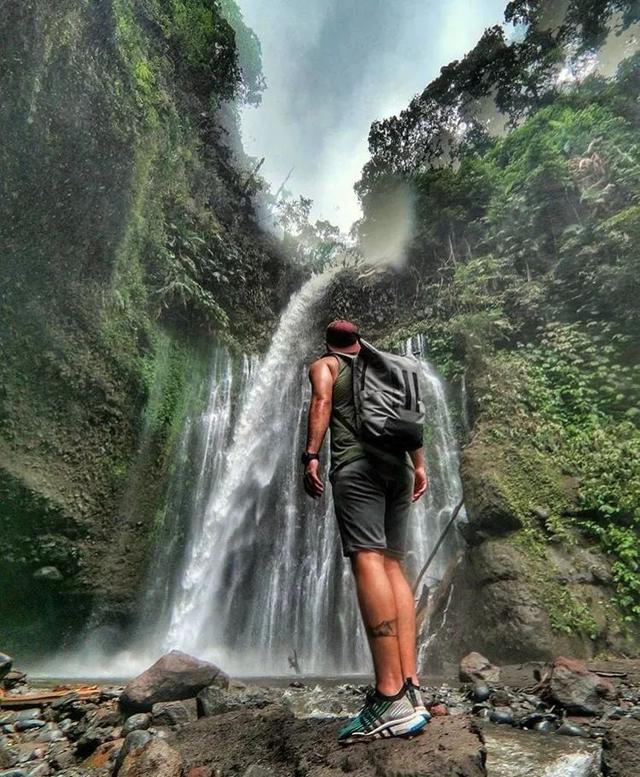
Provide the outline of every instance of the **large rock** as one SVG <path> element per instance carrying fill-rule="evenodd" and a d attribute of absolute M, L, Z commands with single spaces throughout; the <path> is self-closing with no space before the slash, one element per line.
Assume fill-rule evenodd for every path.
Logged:
<path fill-rule="evenodd" d="M 500 671 L 499 667 L 493 665 L 487 658 L 476 652 L 471 652 L 462 658 L 460 662 L 459 673 L 459 678 L 461 682 L 470 682 L 474 683 L 478 681 L 497 683 L 500 678 Z"/>
<path fill-rule="evenodd" d="M 474 723 L 462 716 L 434 718 L 423 734 L 410 740 L 398 739 L 378 740 L 365 746 L 341 747 L 337 741 L 337 733 L 343 722 L 329 719 L 298 719 L 279 705 L 273 704 L 261 710 L 234 711 L 200 719 L 195 723 L 179 729 L 170 741 L 183 757 L 188 775 L 190 767 L 206 766 L 223 774 L 246 775 L 258 770 L 282 777 L 333 777 L 344 777 L 345 773 L 352 773 L 360 777 L 454 777 L 485 777 L 483 744 Z"/>
<path fill-rule="evenodd" d="M 205 687 L 213 685 L 229 686 L 229 677 L 215 665 L 195 658 L 179 651 L 172 651 L 160 659 L 148 669 L 133 680 L 125 687 L 120 697 L 120 705 L 127 712 L 149 712 L 153 705 L 159 702 L 176 701 L 193 698 Z"/>
<path fill-rule="evenodd" d="M 607 604 L 612 592 L 585 571 L 599 567 L 607 561 L 588 548 L 575 543 L 566 548 L 547 546 L 544 558 L 533 559 L 527 552 L 526 545 L 509 537 L 491 539 L 469 548 L 459 562 L 453 562 L 435 595 L 431 607 L 430 627 L 432 636 L 422 670 L 456 676 L 461 656 L 471 651 L 478 651 L 500 665 L 527 662 L 551 662 L 557 655 L 571 655 L 583 658 L 591 658 L 600 645 L 607 645 L 611 650 L 637 655 L 639 640 L 632 644 L 616 631 L 614 615 Z M 575 627 L 570 633 L 553 627 L 555 621 L 570 617 L 573 603 L 577 614 L 588 613 L 596 629 L 597 639 Z"/>
<path fill-rule="evenodd" d="M 553 663 L 549 683 L 549 693 L 554 702 L 560 705 L 571 714 L 582 715 L 594 715 L 603 711 L 605 700 L 614 700 L 615 692 L 611 682 L 588 670 L 582 661 L 558 656 Z"/>
<path fill-rule="evenodd" d="M 155 738 L 151 740 L 141 748 L 132 749 L 126 755 L 118 772 L 118 777 L 181 777 L 183 770 L 183 765 L 181 756 L 163 740 Z"/>
<path fill-rule="evenodd" d="M 0 679 L 4 678 L 11 670 L 13 662 L 13 659 L 8 655 L 0 652 Z"/>
<path fill-rule="evenodd" d="M 126 736 L 116 758 L 113 770 L 113 777 L 117 777 L 126 757 L 131 753 L 140 751 L 151 741 L 152 737 L 151 733 L 146 730 L 135 730 Z"/>

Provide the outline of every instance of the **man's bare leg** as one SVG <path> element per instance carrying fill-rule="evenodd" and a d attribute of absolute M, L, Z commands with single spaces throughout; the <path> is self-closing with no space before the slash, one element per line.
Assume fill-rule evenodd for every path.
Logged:
<path fill-rule="evenodd" d="M 397 617 L 397 624 L 398 646 L 403 680 L 410 677 L 414 684 L 419 685 L 417 674 L 416 641 L 416 623 L 414 598 L 402 565 L 402 561 L 385 555 L 384 560 L 384 567 L 394 595 Z"/>
<path fill-rule="evenodd" d="M 359 604 L 368 638 L 373 660 L 376 679 L 376 686 L 379 692 L 385 695 L 396 695 L 404 684 L 399 648 L 396 600 L 385 566 L 385 558 L 383 552 L 371 550 L 362 550 L 351 554 L 351 561 L 356 583 Z"/>

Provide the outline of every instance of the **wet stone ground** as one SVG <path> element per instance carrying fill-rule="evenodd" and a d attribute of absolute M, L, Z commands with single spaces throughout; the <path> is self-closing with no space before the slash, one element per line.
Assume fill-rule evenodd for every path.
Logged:
<path fill-rule="evenodd" d="M 192 698 L 156 703 L 146 712 L 127 711 L 119 701 L 122 687 L 101 687 L 89 692 L 70 691 L 55 700 L 14 705 L 22 697 L 40 690 L 15 671 L 5 678 L 4 697 L 0 697 L 0 777 L 141 777 L 148 774 L 157 777 L 320 777 L 347 773 L 364 777 L 448 777 L 519 777 L 523 775 L 546 777 L 640 777 L 640 662 L 618 663 L 613 671 L 600 667 L 608 684 L 607 699 L 597 697 L 597 712 L 575 714 L 575 698 L 565 700 L 565 707 L 552 697 L 538 666 L 502 667 L 500 679 L 445 683 L 424 688 L 424 697 L 433 718 L 422 734 L 410 740 L 387 740 L 341 748 L 335 738 L 344 719 L 357 712 L 363 701 L 365 686 L 298 681 L 282 688 L 233 684 L 229 687 L 209 686 Z"/>

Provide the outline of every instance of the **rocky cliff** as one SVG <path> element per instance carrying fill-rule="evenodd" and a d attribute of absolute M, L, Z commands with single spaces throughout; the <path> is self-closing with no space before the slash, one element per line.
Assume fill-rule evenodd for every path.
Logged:
<path fill-rule="evenodd" d="M 180 419 L 187 382 L 205 370 L 211 339 L 222 339 L 232 347 L 255 348 L 266 336 L 299 276 L 255 225 L 240 151 L 232 101 L 247 92 L 246 78 L 238 64 L 235 36 L 216 2 L 63 0 L 62 4 L 31 0 L 6 4 L 0 21 L 2 213 L 0 412 L 0 616 L 3 644 L 28 656 L 62 643 L 101 601 L 117 620 L 127 619 L 143 571 L 168 449 Z"/>

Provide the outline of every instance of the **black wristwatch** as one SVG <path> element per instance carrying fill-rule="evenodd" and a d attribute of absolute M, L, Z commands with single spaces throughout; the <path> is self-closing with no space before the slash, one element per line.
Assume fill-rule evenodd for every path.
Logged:
<path fill-rule="evenodd" d="M 301 456 L 301 462 L 306 466 L 310 461 L 315 460 L 319 460 L 319 453 L 312 453 L 304 451 Z"/>

